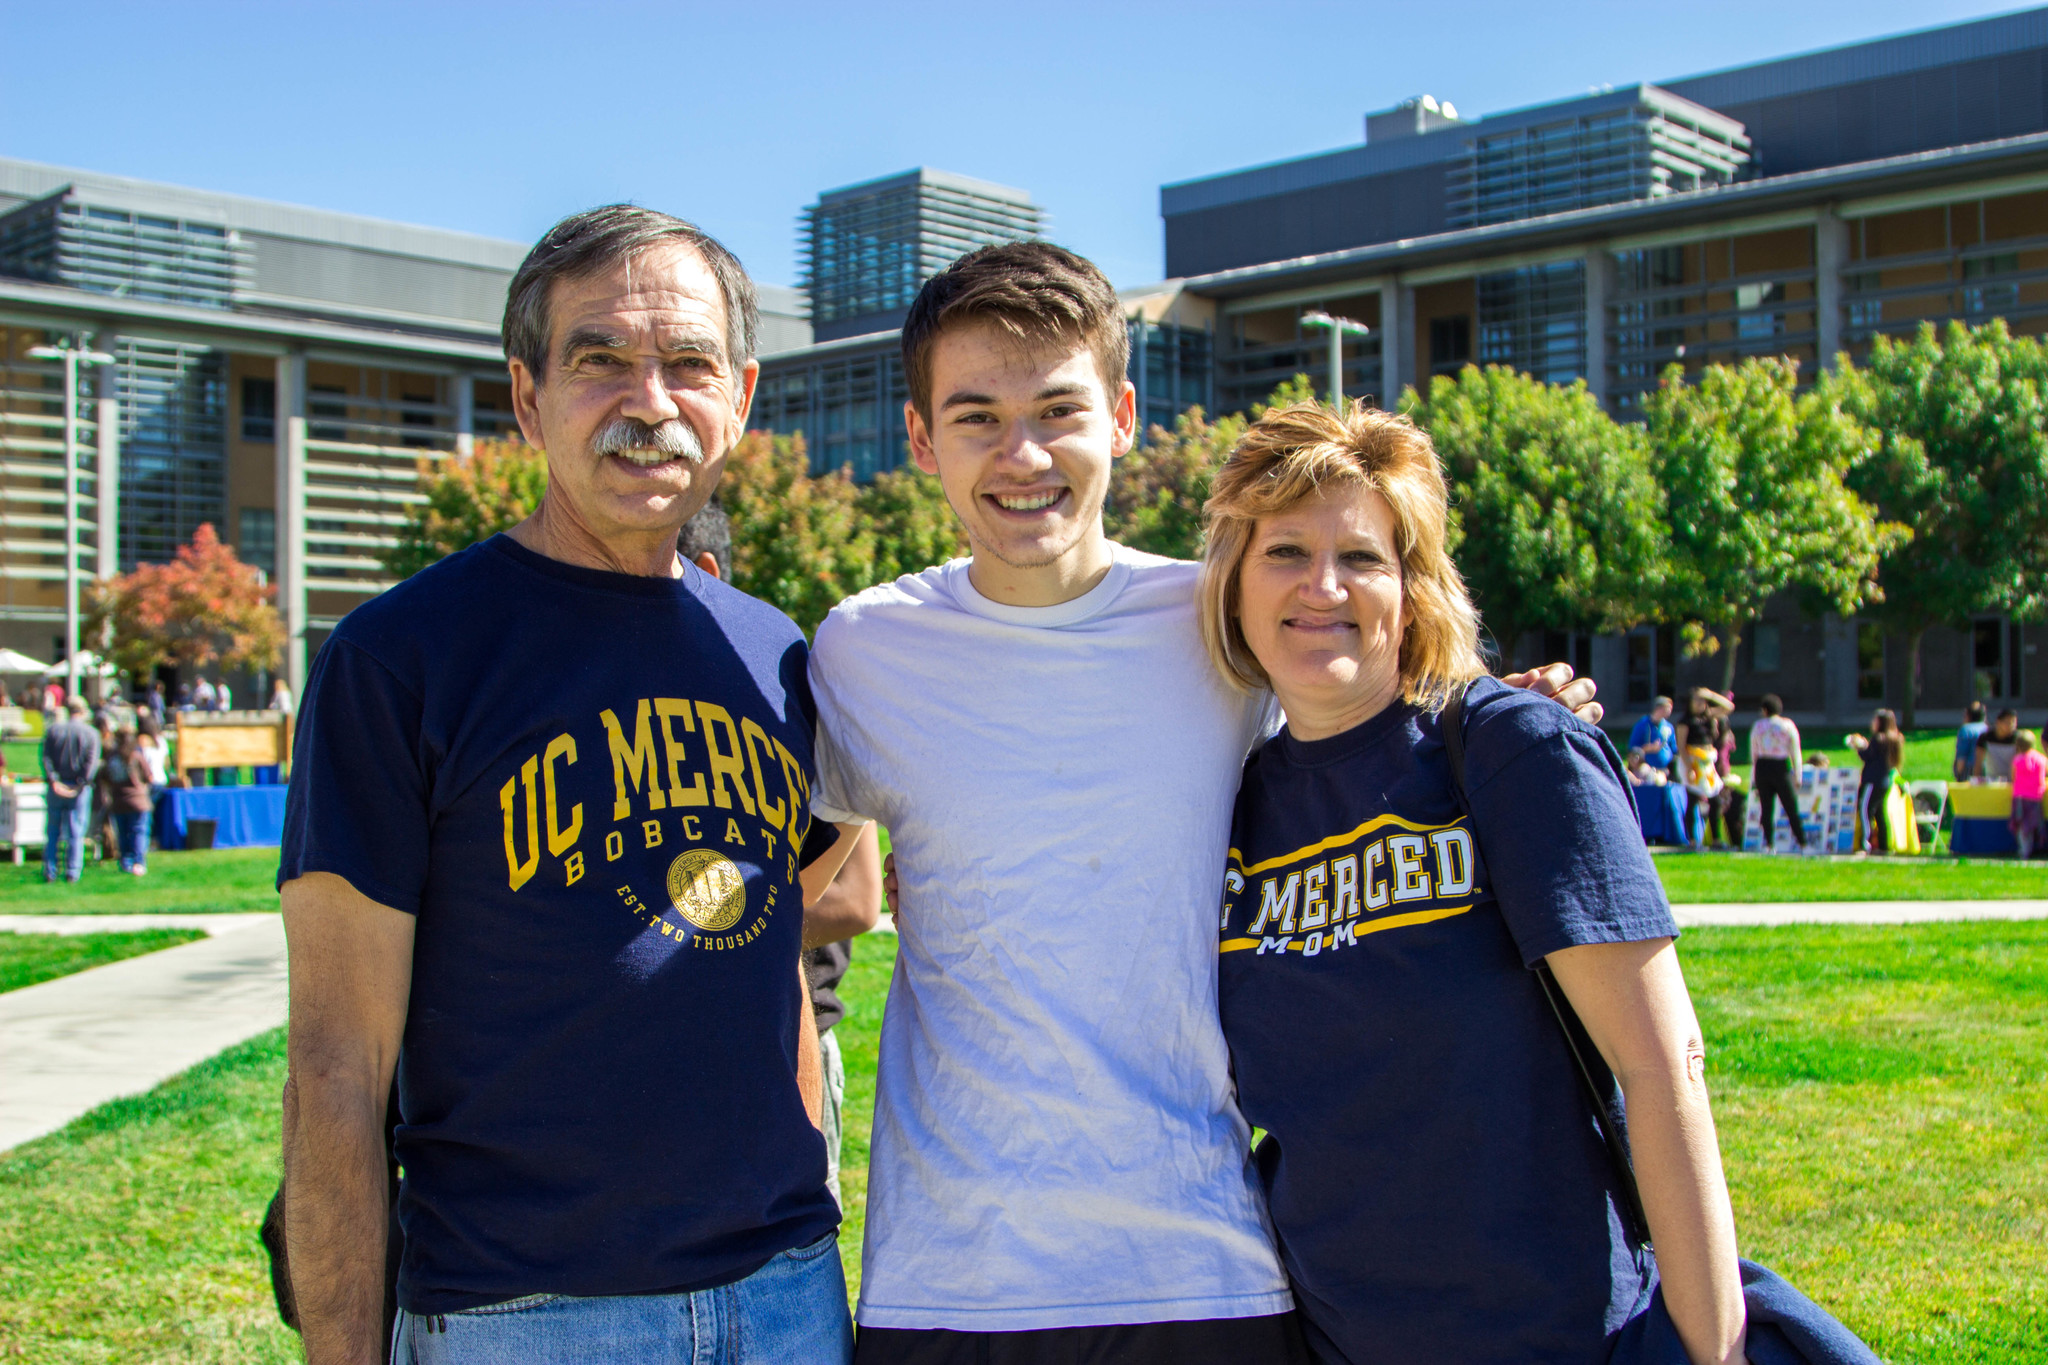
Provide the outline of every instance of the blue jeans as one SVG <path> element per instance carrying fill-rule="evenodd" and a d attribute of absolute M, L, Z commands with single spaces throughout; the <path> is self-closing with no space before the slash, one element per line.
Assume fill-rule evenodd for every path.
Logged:
<path fill-rule="evenodd" d="M 781 1253 L 746 1279 L 717 1288 L 685 1294 L 580 1298 L 543 1293 L 477 1309 L 433 1315 L 399 1312 L 394 1335 L 392 1365 L 452 1365 L 456 1362 L 495 1365 L 604 1365 L 629 1361 L 641 1365 L 849 1365 L 854 1339 L 835 1233 L 812 1244 Z"/>
<path fill-rule="evenodd" d="M 146 867 L 150 816 L 148 812 L 115 812 L 113 816 L 116 826 L 121 868 L 124 872 Z"/>
<path fill-rule="evenodd" d="M 59 845 L 66 844 L 66 863 L 63 875 L 75 882 L 82 876 L 92 791 L 88 785 L 70 798 L 59 796 L 46 784 L 45 789 L 46 831 L 44 845 L 44 866 L 46 879 L 55 879 L 58 874 Z"/>

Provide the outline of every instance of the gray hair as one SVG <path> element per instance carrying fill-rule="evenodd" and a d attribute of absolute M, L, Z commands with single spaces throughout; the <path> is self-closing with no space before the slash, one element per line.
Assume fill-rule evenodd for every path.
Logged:
<path fill-rule="evenodd" d="M 590 276 L 661 244 L 679 243 L 697 250 L 717 280 L 726 312 L 728 362 L 736 376 L 755 355 L 758 308 L 755 287 L 737 258 L 715 239 L 682 218 L 629 204 L 610 204 L 571 215 L 554 225 L 529 252 L 510 283 L 502 329 L 505 354 L 524 362 L 538 383 L 544 383 L 552 334 L 551 291 L 557 280 Z"/>

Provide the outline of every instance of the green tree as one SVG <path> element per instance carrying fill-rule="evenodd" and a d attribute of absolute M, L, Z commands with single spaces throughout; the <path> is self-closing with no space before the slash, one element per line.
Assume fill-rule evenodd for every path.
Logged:
<path fill-rule="evenodd" d="M 1137 447 L 1113 464 L 1104 509 L 1105 529 L 1111 539 L 1135 549 L 1179 559 L 1200 559 L 1203 549 L 1203 509 L 1211 490 L 1214 476 L 1251 421 L 1270 408 L 1315 398 L 1309 377 L 1298 374 L 1278 387 L 1265 403 L 1253 405 L 1250 417 L 1240 413 L 1211 420 L 1199 406 L 1184 410 L 1171 430 L 1154 424 Z"/>
<path fill-rule="evenodd" d="M 1929 323 L 1908 341 L 1878 336 L 1862 369 L 1843 363 L 1823 387 L 1877 435 L 1876 451 L 1850 471 L 1849 484 L 1888 518 L 1912 526 L 1913 537 L 1888 549 L 1877 572 L 1885 594 L 1878 618 L 1908 641 L 1912 680 L 1901 708 L 1908 727 L 1916 722 L 1922 636 L 1934 624 L 1962 625 L 1977 613 L 2002 612 L 2037 620 L 2048 606 L 2048 350 L 2038 338 L 2012 336 L 2001 319 L 1972 330 L 1952 321 L 1940 339 Z"/>
<path fill-rule="evenodd" d="M 886 582 L 966 554 L 968 549 L 937 479 L 906 463 L 900 468 L 878 474 L 871 483 L 858 489 L 855 498 L 856 513 L 873 537 L 873 563 L 867 577 L 871 583 Z"/>
<path fill-rule="evenodd" d="M 1791 589 L 1847 615 L 1881 596 L 1875 581 L 1878 559 L 1909 536 L 1904 527 L 1880 520 L 1875 509 L 1850 490 L 1845 478 L 1874 448 L 1875 438 L 1825 390 L 1798 394 L 1796 360 L 1751 358 L 1736 366 L 1710 365 L 1689 385 L 1680 366 L 1671 366 L 1644 403 L 1654 471 L 1667 500 L 1671 538 L 1666 617 L 1682 624 L 1693 653 L 1722 653 L 1722 692 L 1732 688 L 1739 638 L 1773 596 Z"/>
<path fill-rule="evenodd" d="M 202 522 L 169 563 L 140 565 L 132 572 L 93 584 L 87 600 L 86 638 L 107 640 L 106 657 L 136 678 L 146 678 L 159 664 L 172 663 L 193 672 L 215 663 L 224 671 L 274 669 L 286 637 L 282 620 L 272 603 L 276 589 L 263 584 L 258 570 L 240 562 L 232 547 L 220 541 L 211 524 Z"/>
<path fill-rule="evenodd" d="M 809 635 L 835 604 L 873 582 L 876 555 L 874 532 L 858 513 L 856 488 L 844 469 L 812 478 L 803 437 L 751 431 L 729 453 L 717 492 L 732 524 L 734 586 L 780 608 Z"/>
<path fill-rule="evenodd" d="M 1664 498 L 1653 477 L 1642 430 L 1611 420 L 1583 383 L 1551 385 L 1504 367 L 1466 367 L 1457 377 L 1437 376 L 1424 397 L 1407 390 L 1400 408 L 1430 435 L 1450 477 L 1453 501 L 1452 552 L 1490 631 L 1512 667 L 1523 635 L 1534 630 L 1622 631 L 1656 614 L 1664 571 Z"/>
<path fill-rule="evenodd" d="M 1199 559 L 1203 549 L 1203 507 L 1209 495 L 1215 473 L 1248 424 L 1242 414 L 1211 421 L 1200 407 L 1183 411 L 1171 431 L 1155 425 L 1140 444 L 1113 464 L 1103 513 L 1108 537 L 1132 548 L 1177 559 Z"/>
<path fill-rule="evenodd" d="M 479 440 L 471 457 L 420 461 L 418 490 L 425 500 L 412 506 L 398 534 L 398 543 L 381 553 L 382 566 L 395 578 L 403 579 L 455 552 L 506 529 L 524 519 L 537 507 L 548 483 L 544 452 L 518 441 Z"/>

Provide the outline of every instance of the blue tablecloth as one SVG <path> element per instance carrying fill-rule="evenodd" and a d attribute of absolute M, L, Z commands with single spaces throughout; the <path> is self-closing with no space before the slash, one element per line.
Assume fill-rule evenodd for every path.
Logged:
<path fill-rule="evenodd" d="M 1685 834 L 1685 818 L 1686 802 L 1684 787 L 1674 784 L 1659 786 L 1652 784 L 1633 787 L 1639 822 L 1646 842 L 1662 842 L 1681 845 L 1689 842 Z"/>
<path fill-rule="evenodd" d="M 280 845 L 287 787 L 281 785 L 166 789 L 158 804 L 154 830 L 162 849 L 184 849 L 189 820 L 196 818 L 216 821 L 215 848 Z"/>
<path fill-rule="evenodd" d="M 1949 851 L 1954 854 L 2017 854 L 2017 843 L 2007 820 L 1994 818 L 1952 817 L 1949 840 Z"/>

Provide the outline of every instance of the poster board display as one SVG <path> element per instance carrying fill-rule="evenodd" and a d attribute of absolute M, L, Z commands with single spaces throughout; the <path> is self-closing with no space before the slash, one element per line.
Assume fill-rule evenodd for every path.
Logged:
<path fill-rule="evenodd" d="M 1797 794 L 1807 837 L 1807 851 L 1815 853 L 1853 853 L 1856 834 L 1855 801 L 1859 772 L 1851 768 L 1816 768 L 1808 766 L 1801 769 Z M 1752 787 L 1745 803 L 1743 850 L 1753 852 L 1762 852 L 1761 802 Z M 1790 818 L 1782 808 L 1776 811 L 1775 848 L 1790 849 L 1793 845 Z"/>
<path fill-rule="evenodd" d="M 176 712 L 175 759 L 179 773 L 215 767 L 249 767 L 282 766 L 291 760 L 292 716 L 277 711 L 231 711 L 227 712 Z"/>

